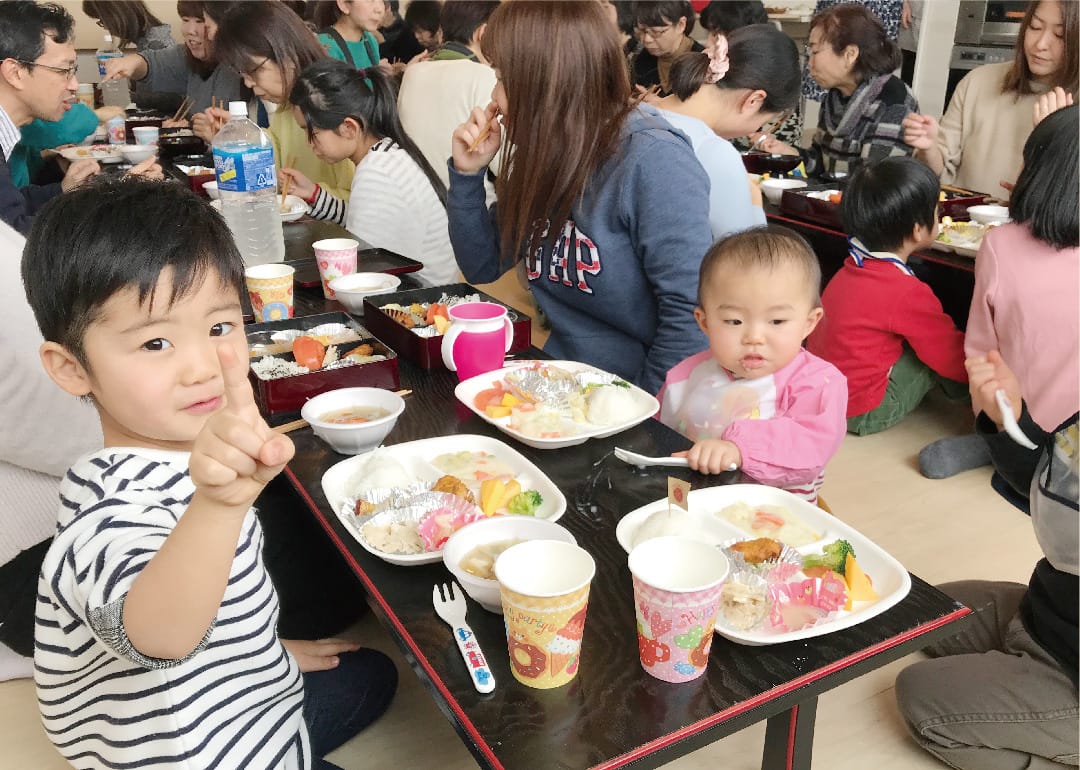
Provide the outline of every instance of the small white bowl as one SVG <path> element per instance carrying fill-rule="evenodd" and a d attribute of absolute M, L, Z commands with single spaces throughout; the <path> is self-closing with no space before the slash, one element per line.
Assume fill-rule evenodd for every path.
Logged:
<path fill-rule="evenodd" d="M 760 183 L 761 190 L 770 203 L 774 205 L 779 205 L 784 189 L 793 189 L 802 188 L 807 186 L 807 182 L 803 180 L 787 178 L 779 179 L 763 179 Z"/>
<path fill-rule="evenodd" d="M 153 145 L 136 145 L 126 144 L 119 147 L 122 155 L 127 162 L 134 165 L 144 161 L 157 153 L 157 147 Z"/>
<path fill-rule="evenodd" d="M 316 435 L 323 439 L 337 452 L 343 454 L 360 454 L 376 448 L 391 431 L 405 407 L 403 399 L 391 391 L 379 388 L 363 387 L 333 389 L 306 401 L 301 410 L 301 417 L 311 425 Z M 322 417 L 331 412 L 358 406 L 383 408 L 389 412 L 386 416 L 362 423 L 339 424 L 323 421 Z"/>
<path fill-rule="evenodd" d="M 402 281 L 399 277 L 385 273 L 361 272 L 344 275 L 334 279 L 330 283 L 330 287 L 334 292 L 338 301 L 351 313 L 355 315 L 363 314 L 364 297 L 391 292 L 397 289 Z"/>
<path fill-rule="evenodd" d="M 557 523 L 545 519 L 526 516 L 506 515 L 486 518 L 467 525 L 450 536 L 443 548 L 443 561 L 447 568 L 470 597 L 486 609 L 497 614 L 502 614 L 501 595 L 498 581 L 494 578 L 486 579 L 476 576 L 461 569 L 460 564 L 463 558 L 479 545 L 510 540 L 555 540 L 576 545 L 576 539 L 567 529 Z"/>
<path fill-rule="evenodd" d="M 282 222 L 292 222 L 297 220 L 309 212 L 309 208 L 304 200 L 298 196 L 289 194 L 286 197 L 283 205 L 279 207 Z"/>
<path fill-rule="evenodd" d="M 202 185 L 202 189 L 206 192 L 210 199 L 215 200 L 220 200 L 220 193 L 217 181 L 208 181 Z"/>
<path fill-rule="evenodd" d="M 1010 214 L 1008 207 L 999 205 L 976 205 L 968 208 L 967 212 L 972 221 L 986 225 L 1007 223 L 1011 221 Z"/>

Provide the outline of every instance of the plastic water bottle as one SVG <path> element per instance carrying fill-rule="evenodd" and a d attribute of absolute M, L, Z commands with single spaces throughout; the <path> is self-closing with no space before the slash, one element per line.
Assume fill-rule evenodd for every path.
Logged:
<path fill-rule="evenodd" d="M 126 78 L 109 81 L 105 82 L 106 70 L 106 62 L 111 59 L 120 58 L 124 55 L 110 34 L 106 32 L 102 46 L 96 52 L 95 56 L 97 61 L 99 74 L 102 79 L 100 85 L 103 106 L 112 106 L 127 107 L 130 101 L 130 84 Z"/>
<path fill-rule="evenodd" d="M 272 143 L 268 134 L 247 117 L 247 104 L 241 100 L 229 103 L 230 119 L 214 138 L 212 144 L 215 169 L 220 195 L 222 213 L 231 230 L 237 246 L 247 266 L 283 261 L 285 254 L 277 191 L 277 182 Z"/>

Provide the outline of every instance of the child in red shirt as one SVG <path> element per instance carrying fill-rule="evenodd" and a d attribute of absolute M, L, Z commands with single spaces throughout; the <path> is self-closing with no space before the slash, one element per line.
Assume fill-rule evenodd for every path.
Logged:
<path fill-rule="evenodd" d="M 845 230 L 850 234 L 851 254 L 823 292 L 824 317 L 807 341 L 808 350 L 835 365 L 847 377 L 849 398 L 847 412 L 849 432 L 864 435 L 882 431 L 900 422 L 935 385 L 942 384 L 950 395 L 966 392 L 958 383 L 965 383 L 963 336 L 931 290 L 907 265 L 909 254 L 932 243 L 938 232 L 939 179 L 924 165 L 912 159 L 896 157 L 865 165 L 852 177 L 841 203 Z"/>

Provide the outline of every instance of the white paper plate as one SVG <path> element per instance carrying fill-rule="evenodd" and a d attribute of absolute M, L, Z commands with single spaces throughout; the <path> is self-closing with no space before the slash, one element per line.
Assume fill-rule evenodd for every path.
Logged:
<path fill-rule="evenodd" d="M 535 517 L 557 522 L 566 510 L 566 499 L 558 488 L 542 471 L 514 449 L 497 439 L 479 435 L 465 434 L 420 440 L 382 447 L 377 451 L 390 455 L 421 480 L 433 482 L 443 473 L 430 464 L 430 460 L 445 453 L 465 451 L 482 451 L 490 453 L 512 470 L 523 489 L 535 489 L 544 499 Z M 368 452 L 345 460 L 330 467 L 322 476 L 322 488 L 329 504 L 339 519 L 362 547 L 374 555 L 392 564 L 411 565 L 435 563 L 442 560 L 442 550 L 408 555 L 386 553 L 371 546 L 363 536 L 353 516 L 344 511 L 344 503 L 351 495 L 349 486 L 352 476 L 365 464 L 372 452 Z"/>
<path fill-rule="evenodd" d="M 89 146 L 81 146 L 67 147 L 59 150 L 59 154 L 66 159 L 71 161 L 84 160 L 94 160 L 100 163 L 119 163 L 124 159 L 118 145 L 91 145 Z"/>
<path fill-rule="evenodd" d="M 974 258 L 978 252 L 982 239 L 985 234 L 987 227 L 978 223 L 966 223 L 966 233 L 949 232 L 949 242 L 940 240 L 943 233 L 939 231 L 939 237 L 930 245 L 933 249 L 945 252 L 955 253 L 959 255 Z"/>
<path fill-rule="evenodd" d="M 299 219 L 309 212 L 309 208 L 305 201 L 298 196 L 289 194 L 285 198 L 284 207 L 278 207 L 282 222 L 292 222 Z M 280 196 L 278 199 L 280 205 Z"/>
<path fill-rule="evenodd" d="M 781 489 L 755 484 L 735 484 L 690 491 L 688 498 L 691 515 L 714 518 L 702 532 L 702 540 L 713 544 L 732 539 L 754 538 L 726 520 L 713 515 L 728 506 L 741 501 L 749 505 L 774 505 L 783 507 L 795 514 L 809 526 L 823 535 L 816 543 L 794 549 L 803 554 L 819 553 L 824 545 L 841 538 L 849 541 L 855 550 L 859 565 L 871 579 L 880 599 L 872 602 L 859 602 L 852 611 L 841 611 L 833 619 L 801 630 L 777 633 L 761 629 L 742 631 L 727 626 L 721 615 L 714 629 L 727 639 L 748 645 L 768 645 L 811 638 L 854 626 L 887 610 L 903 599 L 910 591 L 910 575 L 898 561 L 873 542 L 843 522 L 819 508 Z M 629 552 L 634 533 L 644 520 L 654 512 L 667 509 L 666 497 L 628 513 L 619 523 L 615 532 L 621 546 Z M 720 539 L 716 539 L 720 532 L 726 533 Z"/>
<path fill-rule="evenodd" d="M 506 434 L 528 446 L 540 449 L 556 449 L 581 444 L 590 438 L 604 438 L 631 428 L 656 414 L 660 407 L 658 400 L 645 391 L 631 384 L 630 389 L 641 408 L 634 415 L 615 425 L 595 426 L 588 423 L 578 423 L 582 432 L 557 438 L 538 438 L 526 436 L 510 427 L 510 417 L 492 418 L 474 405 L 475 396 L 482 391 L 491 388 L 509 372 L 538 363 L 549 364 L 575 374 L 581 372 L 594 372 L 611 377 L 615 376 L 595 367 L 579 362 L 561 360 L 543 361 L 521 360 L 501 369 L 482 374 L 459 383 L 455 390 L 455 396 L 477 415 Z"/>

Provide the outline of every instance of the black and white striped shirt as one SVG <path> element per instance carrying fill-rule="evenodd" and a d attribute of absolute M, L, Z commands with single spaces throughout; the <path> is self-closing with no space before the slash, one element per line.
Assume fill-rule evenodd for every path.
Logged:
<path fill-rule="evenodd" d="M 248 511 L 241 530 L 226 591 L 218 615 L 197 649 L 181 661 L 147 658 L 132 647 L 122 625 L 123 602 L 135 578 L 163 544 L 195 492 L 188 471 L 188 453 L 112 447 L 84 457 L 69 470 L 62 484 L 58 529 L 43 566 L 38 588 L 35 640 L 35 681 L 45 730 L 61 754 L 77 768 L 301 768 L 309 766 L 311 754 L 303 716 L 303 685 L 300 669 L 275 636 L 279 601 L 261 559 L 263 533 L 253 510 Z"/>

